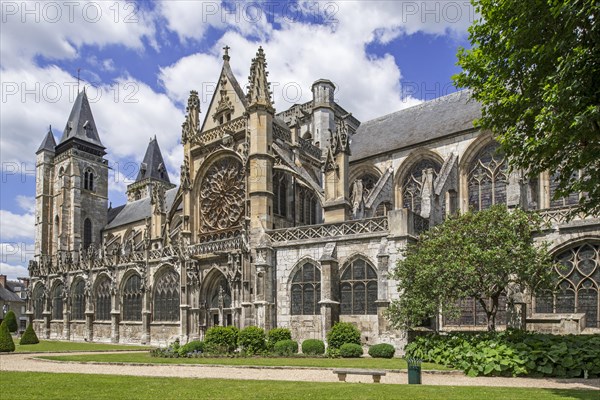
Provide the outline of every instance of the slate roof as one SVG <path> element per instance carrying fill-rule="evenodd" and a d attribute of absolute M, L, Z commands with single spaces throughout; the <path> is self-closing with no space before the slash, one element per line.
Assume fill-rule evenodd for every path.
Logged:
<path fill-rule="evenodd" d="M 352 152 L 351 161 L 355 161 L 379 154 L 414 145 L 466 130 L 473 129 L 473 121 L 481 116 L 481 105 L 471 98 L 469 90 L 464 90 L 448 95 L 362 123 L 352 138 L 351 148 Z"/>
<path fill-rule="evenodd" d="M 149 178 L 153 178 L 170 183 L 170 180 L 168 174 L 159 145 L 155 136 L 149 143 L 138 174 L 136 180 L 136 182 Z"/>
<path fill-rule="evenodd" d="M 105 148 L 101 142 L 98 133 L 87 96 L 85 90 L 79 93 L 74 103 L 66 125 L 60 142 L 61 144 L 72 138 L 77 138 L 84 141 L 98 146 L 104 149 Z"/>
<path fill-rule="evenodd" d="M 20 296 L 15 293 L 7 288 L 1 287 L 0 288 L 0 300 L 10 302 L 24 302 L 24 300 L 20 298 Z"/>
<path fill-rule="evenodd" d="M 146 218 L 151 216 L 152 212 L 151 198 L 149 196 L 142 199 L 130 202 L 113 210 L 119 209 L 118 213 L 110 221 L 105 227 L 104 229 L 111 229 L 116 227 L 143 220 Z M 173 188 L 165 191 L 165 196 L 167 212 L 170 210 L 175 198 L 178 188 Z M 110 217 L 111 210 L 109 210 L 109 219 Z"/>
<path fill-rule="evenodd" d="M 37 155 L 40 151 L 41 151 L 45 150 L 53 152 L 55 151 L 56 143 L 55 139 L 51 126 L 50 126 L 48 131 L 45 137 L 40 146 L 36 152 Z"/>

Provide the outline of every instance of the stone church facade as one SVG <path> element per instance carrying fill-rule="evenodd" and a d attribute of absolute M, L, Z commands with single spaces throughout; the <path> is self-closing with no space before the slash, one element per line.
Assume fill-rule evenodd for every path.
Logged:
<path fill-rule="evenodd" d="M 365 344 L 388 342 L 402 349 L 407 333 L 390 328 L 383 313 L 397 294 L 395 282 L 387 277 L 408 242 L 453 213 L 502 203 L 540 213 L 549 225 L 537 238 L 551 242 L 561 279 L 557 293 L 537 299 L 521 294 L 506 300 L 500 316 L 502 325 L 517 308 L 525 312 L 527 328 L 555 332 L 600 332 L 598 285 L 600 281 L 600 221 L 597 216 L 580 216 L 567 223 L 565 217 L 579 195 L 553 201 L 555 185 L 551 172 L 529 180 L 517 171 L 509 173 L 506 162 L 489 133 L 472 127 L 481 110 L 465 90 L 362 123 L 335 101 L 335 84 L 322 78 L 312 85 L 312 100 L 277 113 L 270 98 L 266 57 L 261 47 L 251 63 L 247 91 L 243 90 L 231 70 L 226 48 L 217 89 L 202 122 L 197 91 L 191 91 L 181 132 L 184 156 L 179 182 L 171 183 L 156 137 L 150 141 L 135 181 L 127 187 L 127 203 L 118 207 L 108 207 L 108 162 L 85 91 L 78 94 L 59 144 L 50 129 L 37 152 L 35 259 L 29 264 L 28 315 L 40 337 L 72 340 L 164 344 L 178 338 L 183 342 L 202 338 L 208 328 L 217 325 L 288 327 L 294 339 L 323 338 L 335 321 L 349 321 L 360 328 Z M 461 319 L 430 321 L 443 329 L 485 329 L 484 315 L 477 305 L 465 299 Z"/>

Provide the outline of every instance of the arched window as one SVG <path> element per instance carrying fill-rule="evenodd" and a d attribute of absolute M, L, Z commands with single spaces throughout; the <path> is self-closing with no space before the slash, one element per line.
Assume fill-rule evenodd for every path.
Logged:
<path fill-rule="evenodd" d="M 83 245 L 84 249 L 86 249 L 91 245 L 92 241 L 92 224 L 91 219 L 87 218 L 84 220 L 83 239 Z"/>
<path fill-rule="evenodd" d="M 362 259 L 356 259 L 345 269 L 341 277 L 340 285 L 341 295 L 341 314 L 348 315 L 377 314 L 376 301 L 378 296 L 377 279 L 377 274 L 374 268 L 367 262 Z"/>
<path fill-rule="evenodd" d="M 274 195 L 273 206 L 274 214 L 279 216 L 286 217 L 287 213 L 287 182 L 284 174 L 279 172 L 275 172 L 273 176 L 273 191 Z"/>
<path fill-rule="evenodd" d="M 34 319 L 42 319 L 44 310 L 44 289 L 42 285 L 38 285 L 33 292 L 33 296 L 32 297 L 33 301 L 33 305 Z"/>
<path fill-rule="evenodd" d="M 586 243 L 571 248 L 562 252 L 555 257 L 555 272 L 560 279 L 554 294 L 550 293 L 536 297 L 535 311 L 539 313 L 586 313 L 586 327 L 600 328 L 600 308 L 599 297 L 600 275 L 600 243 Z"/>
<path fill-rule="evenodd" d="M 392 210 L 392 203 L 389 201 L 382 201 L 377 207 L 375 211 L 375 216 L 377 217 L 386 216 L 389 211 Z"/>
<path fill-rule="evenodd" d="M 142 300 L 141 279 L 139 275 L 134 274 L 129 277 L 125 283 L 122 302 L 123 306 L 123 320 L 128 321 L 141 321 L 142 317 Z"/>
<path fill-rule="evenodd" d="M 319 303 L 321 299 L 320 293 L 321 291 L 320 287 L 321 275 L 320 271 L 313 263 L 306 262 L 295 274 L 292 280 L 291 291 L 291 315 L 316 315 L 320 314 L 320 307 Z"/>
<path fill-rule="evenodd" d="M 64 286 L 63 283 L 57 283 L 54 287 L 51 294 L 52 300 L 52 320 L 58 320 L 63 319 L 63 290 Z"/>
<path fill-rule="evenodd" d="M 417 214 L 421 214 L 421 207 L 424 185 L 425 171 L 431 169 L 433 173 L 431 185 L 438 175 L 441 168 L 441 164 L 435 161 L 428 159 L 423 159 L 412 166 L 410 170 L 406 174 L 402 181 L 402 203 L 404 208 L 407 208 Z"/>
<path fill-rule="evenodd" d="M 571 205 L 577 204 L 579 200 L 579 193 L 572 193 L 568 196 L 562 198 L 554 199 L 554 197 L 558 188 L 558 174 L 554 174 L 550 176 L 549 188 L 550 200 L 550 207 L 563 207 Z M 573 174 L 573 179 L 576 180 L 579 178 L 579 174 L 577 172 Z"/>
<path fill-rule="evenodd" d="M 169 271 L 159 277 L 155 284 L 153 300 L 154 308 L 153 319 L 156 321 L 178 321 L 180 318 L 180 301 L 179 288 L 180 284 L 179 275 L 174 271 Z"/>
<path fill-rule="evenodd" d="M 469 204 L 475 211 L 486 209 L 493 205 L 506 203 L 507 170 L 507 164 L 503 155 L 500 151 L 498 143 L 493 142 L 481 149 L 469 167 L 468 180 L 468 190 Z"/>
<path fill-rule="evenodd" d="M 317 223 L 317 201 L 314 194 L 311 190 L 304 187 L 300 187 L 298 191 L 298 196 L 299 200 L 298 205 L 298 209 L 299 223 L 303 224 L 312 225 Z"/>
<path fill-rule="evenodd" d="M 84 189 L 86 190 L 93 191 L 94 189 L 94 173 L 92 169 L 91 168 L 87 168 L 84 173 Z"/>
<path fill-rule="evenodd" d="M 74 320 L 85 320 L 85 309 L 86 305 L 85 292 L 85 283 L 83 279 L 78 279 L 73 286 L 72 295 L 72 314 L 71 318 Z"/>
<path fill-rule="evenodd" d="M 96 288 L 95 297 L 95 319 L 101 321 L 106 321 L 111 319 L 111 293 L 110 280 L 105 276 L 98 284 Z"/>

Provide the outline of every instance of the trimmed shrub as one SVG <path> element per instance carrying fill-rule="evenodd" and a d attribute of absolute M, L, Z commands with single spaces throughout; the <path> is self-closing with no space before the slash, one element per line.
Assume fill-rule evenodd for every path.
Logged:
<path fill-rule="evenodd" d="M 291 340 L 282 340 L 275 343 L 273 350 L 275 354 L 282 356 L 290 356 L 298 353 L 298 342 Z"/>
<path fill-rule="evenodd" d="M 431 335 L 418 337 L 404 349 L 408 357 L 415 357 L 463 370 L 468 376 L 489 375 L 514 375 L 552 376 L 564 378 L 580 377 L 589 378 L 596 378 L 600 376 L 600 335 L 556 335 L 511 330 L 504 332 L 490 332 L 474 334 L 456 333 L 444 336 Z"/>
<path fill-rule="evenodd" d="M 185 357 L 189 354 L 192 353 L 203 353 L 205 348 L 205 343 L 202 341 L 197 340 L 195 341 L 191 341 L 186 344 L 182 346 L 178 349 L 178 352 L 180 356 Z"/>
<path fill-rule="evenodd" d="M 360 332 L 353 324 L 349 323 L 341 322 L 337 322 L 327 334 L 328 347 L 339 349 L 344 344 L 349 343 L 353 343 L 359 345 L 361 344 L 360 337 Z"/>
<path fill-rule="evenodd" d="M 18 331 L 18 326 L 15 313 L 11 310 L 6 314 L 3 322 L 7 325 L 9 332 L 13 333 Z"/>
<path fill-rule="evenodd" d="M 292 339 L 290 330 L 286 328 L 275 328 L 268 331 L 267 336 L 267 346 L 269 350 L 273 350 L 276 343 L 280 341 L 286 340 L 290 340 Z"/>
<path fill-rule="evenodd" d="M 302 350 L 303 354 L 310 355 L 323 355 L 325 352 L 325 346 L 323 341 L 316 339 L 308 339 L 302 342 Z"/>
<path fill-rule="evenodd" d="M 15 351 L 15 345 L 12 338 L 7 325 L 3 321 L 0 325 L 0 352 L 11 352 Z"/>
<path fill-rule="evenodd" d="M 262 352 L 266 349 L 266 340 L 265 333 L 263 329 L 255 326 L 248 326 L 239 332 L 238 340 L 238 344 L 243 351 L 248 355 L 253 355 Z"/>
<path fill-rule="evenodd" d="M 28 345 L 35 344 L 39 343 L 39 340 L 33 328 L 31 322 L 27 327 L 20 340 L 20 345 Z"/>
<path fill-rule="evenodd" d="M 340 356 L 344 358 L 357 358 L 362 356 L 363 354 L 363 349 L 361 345 L 353 343 L 344 343 L 339 349 Z"/>
<path fill-rule="evenodd" d="M 391 344 L 384 343 L 374 345 L 369 348 L 368 353 L 371 357 L 376 358 L 393 358 L 395 353 L 395 349 Z"/>
<path fill-rule="evenodd" d="M 239 329 L 233 326 L 224 327 L 220 326 L 215 326 L 207 330 L 205 337 L 205 350 L 210 353 L 222 354 L 233 353 L 237 348 Z"/>

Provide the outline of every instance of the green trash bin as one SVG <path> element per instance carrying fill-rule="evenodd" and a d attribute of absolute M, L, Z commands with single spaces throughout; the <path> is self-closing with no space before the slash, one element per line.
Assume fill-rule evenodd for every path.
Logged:
<path fill-rule="evenodd" d="M 408 370 L 408 384 L 421 384 L 421 366 L 422 360 L 417 358 L 407 358 Z"/>

